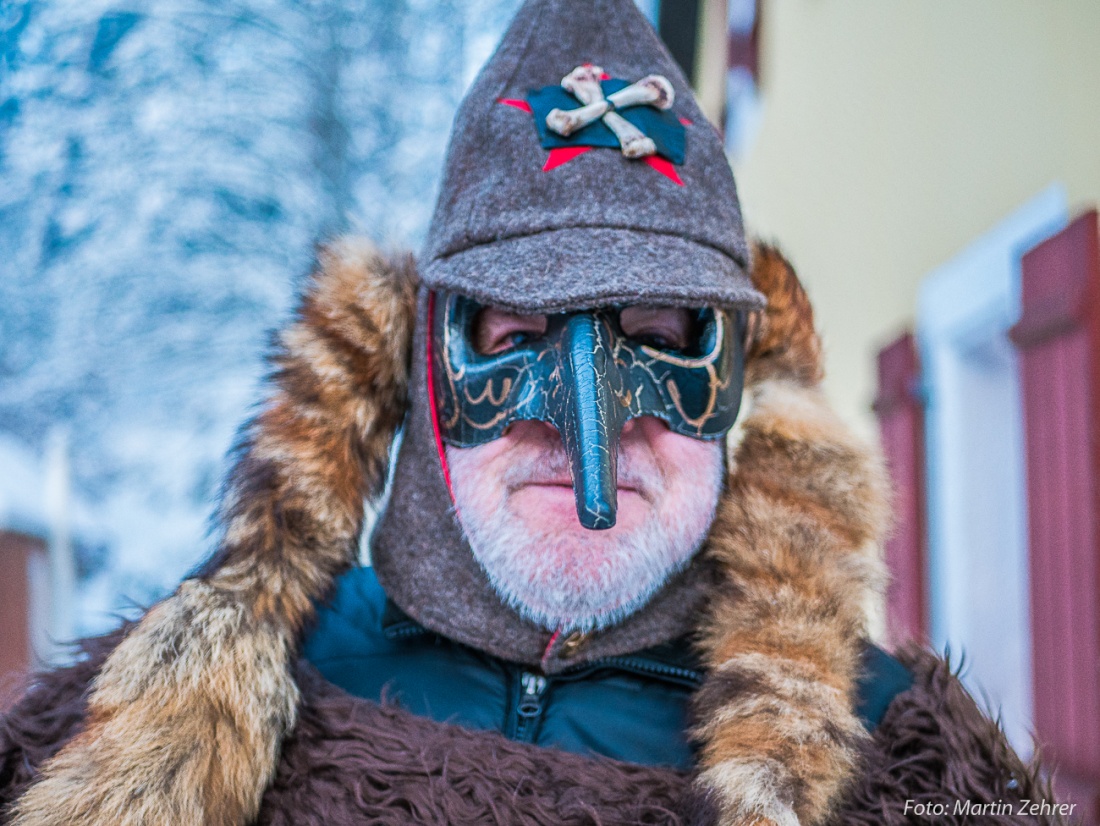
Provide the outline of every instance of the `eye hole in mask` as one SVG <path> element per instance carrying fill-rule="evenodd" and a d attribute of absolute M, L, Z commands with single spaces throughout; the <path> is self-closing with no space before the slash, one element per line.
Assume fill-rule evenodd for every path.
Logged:
<path fill-rule="evenodd" d="M 677 308 L 615 307 L 544 315 L 515 313 L 482 305 L 461 295 L 432 295 L 432 354 L 438 419 L 443 440 L 457 447 L 479 446 L 502 436 L 509 423 L 520 420 L 545 420 L 559 431 L 570 460 L 579 517 L 583 526 L 599 530 L 615 525 L 618 439 L 623 423 L 638 416 L 657 416 L 678 434 L 705 440 L 722 439 L 736 419 L 742 393 L 744 322 L 741 314 L 715 308 L 692 310 Z"/>
<path fill-rule="evenodd" d="M 612 308 L 606 311 L 617 318 L 619 330 L 625 338 L 652 348 L 687 355 L 699 355 L 700 334 L 706 323 L 706 311 L 672 307 L 629 306 L 620 308 Z M 542 314 L 522 314 L 495 307 L 483 307 L 476 314 L 469 337 L 476 351 L 482 355 L 495 355 L 535 341 L 547 333 L 548 317 Z"/>

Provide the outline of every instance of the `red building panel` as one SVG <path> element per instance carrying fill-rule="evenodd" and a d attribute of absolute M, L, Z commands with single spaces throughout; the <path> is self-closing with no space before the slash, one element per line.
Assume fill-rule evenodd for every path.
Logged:
<path fill-rule="evenodd" d="M 32 664 L 32 649 L 30 625 L 29 565 L 33 554 L 44 553 L 44 545 L 39 539 L 19 533 L 0 531 L 0 641 L 0 711 L 19 693 L 23 677 Z"/>
<path fill-rule="evenodd" d="M 1029 557 L 1035 729 L 1039 743 L 1064 780 L 1063 789 L 1078 799 L 1086 810 L 1095 807 L 1100 783 L 1100 474 L 1100 240 L 1095 210 L 1076 219 L 1067 229 L 1026 253 L 1023 259 L 1022 318 L 1010 333 L 1019 350 L 1027 472 Z M 1097 818 L 1095 809 L 1085 817 Z"/>
<path fill-rule="evenodd" d="M 745 28 L 731 25 L 727 33 L 727 64 L 728 68 L 743 67 L 749 71 L 754 79 L 759 83 L 760 79 L 760 43 L 762 7 L 759 0 L 753 0 L 754 8 L 751 27 Z M 749 0 L 740 0 L 745 4 Z"/>
<path fill-rule="evenodd" d="M 919 365 L 915 342 L 912 334 L 905 334 L 881 351 L 878 356 L 878 392 L 875 404 L 882 442 L 894 491 L 895 524 L 885 548 L 885 555 L 891 578 L 887 596 L 887 633 L 889 644 L 896 645 L 908 639 L 926 640 L 927 636 L 927 607 L 925 566 L 926 546 L 923 404 L 919 392 Z"/>

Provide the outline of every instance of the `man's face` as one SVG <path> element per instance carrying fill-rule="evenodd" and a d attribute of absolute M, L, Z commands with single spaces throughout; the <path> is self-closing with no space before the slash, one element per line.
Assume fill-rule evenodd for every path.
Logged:
<path fill-rule="evenodd" d="M 644 605 L 669 578 L 687 565 L 707 534 L 722 486 L 724 441 L 704 441 L 674 433 L 658 418 L 646 416 L 627 421 L 621 432 L 618 462 L 618 516 L 614 528 L 598 531 L 585 529 L 578 520 L 569 461 L 556 428 L 541 421 L 516 421 L 500 437 L 477 447 L 446 449 L 458 515 L 474 553 L 499 595 L 522 615 L 548 629 L 585 630 L 611 625 Z M 665 350 L 686 346 L 692 323 L 689 313 L 683 309 L 630 307 L 619 314 L 624 333 Z M 546 316 L 521 315 L 487 307 L 475 324 L 476 350 L 486 354 L 502 352 L 546 331 Z"/>

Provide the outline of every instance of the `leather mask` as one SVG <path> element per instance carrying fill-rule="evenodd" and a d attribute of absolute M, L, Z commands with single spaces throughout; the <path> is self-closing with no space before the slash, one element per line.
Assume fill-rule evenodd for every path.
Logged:
<path fill-rule="evenodd" d="M 570 463 L 578 517 L 584 528 L 609 529 L 616 523 L 618 442 L 624 422 L 639 416 L 657 416 L 676 433 L 704 440 L 720 440 L 733 425 L 739 409 L 743 383 L 744 315 L 710 307 L 695 312 L 691 342 L 681 350 L 663 350 L 627 336 L 620 327 L 618 307 L 549 314 L 545 333 L 497 354 L 480 354 L 474 347 L 475 322 L 483 305 L 454 293 L 432 295 L 429 312 L 432 347 L 432 378 L 440 435 L 450 446 L 469 447 L 484 444 L 502 436 L 509 425 L 521 419 L 550 422 L 560 432 Z"/>

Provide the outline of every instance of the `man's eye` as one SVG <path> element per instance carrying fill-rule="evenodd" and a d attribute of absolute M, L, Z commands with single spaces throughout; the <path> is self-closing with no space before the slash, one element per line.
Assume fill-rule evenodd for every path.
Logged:
<path fill-rule="evenodd" d="M 642 333 L 633 336 L 636 340 L 643 344 L 656 349 L 667 350 L 682 349 L 683 345 L 659 333 Z"/>
<path fill-rule="evenodd" d="M 691 313 L 687 309 L 631 306 L 620 311 L 620 326 L 625 334 L 639 343 L 657 349 L 678 351 L 686 349 L 691 342 L 693 326 Z"/>
<path fill-rule="evenodd" d="M 483 355 L 491 355 L 507 351 L 532 341 L 546 332 L 547 320 L 545 315 L 532 314 L 532 315 L 512 313 L 497 308 L 489 307 L 481 311 L 475 323 L 473 334 L 475 349 Z"/>

